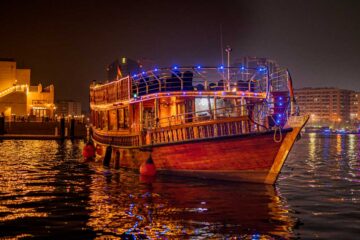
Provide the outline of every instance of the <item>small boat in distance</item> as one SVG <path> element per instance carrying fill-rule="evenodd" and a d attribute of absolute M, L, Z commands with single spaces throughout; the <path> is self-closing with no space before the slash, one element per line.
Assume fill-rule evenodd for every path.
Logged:
<path fill-rule="evenodd" d="M 103 157 L 106 149 L 109 165 L 137 169 L 151 156 L 158 173 L 173 174 L 213 179 L 274 184 L 295 141 L 309 117 L 300 115 L 297 109 L 290 75 L 287 69 L 280 67 L 276 62 L 262 58 L 248 58 L 241 59 L 236 67 L 184 67 L 160 68 L 129 75 L 101 84 L 94 83 L 90 86 L 91 130 L 92 139 L 96 144 L 97 152 Z"/>

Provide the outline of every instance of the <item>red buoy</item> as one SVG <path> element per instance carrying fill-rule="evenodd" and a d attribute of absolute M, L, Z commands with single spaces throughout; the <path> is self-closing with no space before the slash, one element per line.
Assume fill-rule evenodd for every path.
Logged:
<path fill-rule="evenodd" d="M 91 159 L 95 157 L 95 148 L 92 142 L 89 142 L 84 146 L 83 151 L 82 153 L 84 158 L 87 159 Z"/>
<path fill-rule="evenodd" d="M 140 167 L 140 174 L 146 176 L 155 176 L 156 174 L 156 169 L 153 161 L 151 155 L 150 155 L 146 162 L 142 163 Z"/>

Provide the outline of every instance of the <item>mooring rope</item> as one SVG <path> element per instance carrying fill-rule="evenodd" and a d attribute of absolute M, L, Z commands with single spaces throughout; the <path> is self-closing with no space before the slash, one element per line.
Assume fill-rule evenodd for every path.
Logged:
<path fill-rule="evenodd" d="M 279 143 L 282 141 L 282 135 L 281 126 L 275 126 L 274 129 L 274 134 L 273 138 L 274 142 Z M 276 138 L 276 134 L 278 130 L 279 132 L 279 138 Z"/>

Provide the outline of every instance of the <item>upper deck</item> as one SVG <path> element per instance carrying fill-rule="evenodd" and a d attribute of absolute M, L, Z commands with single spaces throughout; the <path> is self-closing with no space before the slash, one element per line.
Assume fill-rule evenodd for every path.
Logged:
<path fill-rule="evenodd" d="M 94 83 L 90 88 L 90 101 L 92 108 L 108 108 L 115 104 L 125 104 L 157 98 L 177 96 L 178 97 L 214 97 L 218 96 L 224 98 L 240 98 L 269 99 L 269 93 L 279 91 L 289 91 L 288 84 L 289 75 L 285 69 L 276 69 L 278 72 L 271 72 L 269 68 L 265 66 L 251 67 L 240 66 L 240 67 L 198 67 L 184 67 L 160 68 L 146 71 L 113 81 L 102 84 L 98 84 Z"/>

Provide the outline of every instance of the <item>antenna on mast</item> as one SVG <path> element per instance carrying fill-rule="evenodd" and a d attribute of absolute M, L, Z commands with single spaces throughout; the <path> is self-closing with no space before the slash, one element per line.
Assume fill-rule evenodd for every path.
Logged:
<path fill-rule="evenodd" d="M 227 85 L 228 85 L 227 87 L 229 91 L 230 89 L 230 53 L 232 50 L 230 46 L 228 45 L 225 50 L 227 53 Z"/>
<path fill-rule="evenodd" d="M 221 56 L 222 66 L 224 66 L 224 55 L 223 48 L 224 50 L 223 43 L 223 39 L 222 28 L 222 24 L 220 24 L 220 40 Z"/>

